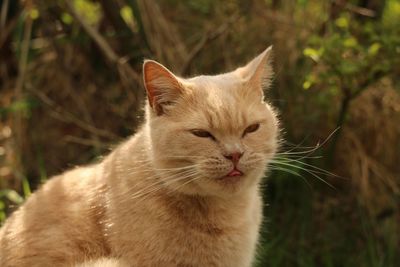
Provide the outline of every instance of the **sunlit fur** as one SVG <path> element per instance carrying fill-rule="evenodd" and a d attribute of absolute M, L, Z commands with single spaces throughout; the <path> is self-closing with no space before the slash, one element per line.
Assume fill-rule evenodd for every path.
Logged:
<path fill-rule="evenodd" d="M 200 76 L 189 79 L 178 78 L 156 62 L 146 61 L 144 69 L 145 83 L 149 98 L 146 108 L 146 121 L 137 134 L 119 146 L 98 164 L 74 169 L 51 179 L 8 219 L 0 231 L 0 266 L 138 266 L 142 267 L 153 266 L 194 266 L 249 267 L 254 259 L 262 213 L 262 204 L 259 192 L 259 183 L 265 172 L 268 163 L 275 153 L 277 144 L 278 123 L 272 108 L 263 101 L 262 87 L 264 82 L 269 82 L 271 75 L 270 62 L 270 50 L 266 50 L 246 66 L 229 73 L 215 76 Z M 238 151 L 243 153 L 237 166 L 244 174 L 238 177 L 225 177 L 233 168 L 233 163 L 223 156 Z M 210 132 L 216 138 L 199 137 L 191 133 L 195 128 Z M 259 130 L 243 135 L 246 127 L 260 122 Z"/>
<path fill-rule="evenodd" d="M 250 87 L 240 78 L 233 73 L 216 76 L 201 76 L 181 82 L 185 89 L 182 96 L 167 112 L 166 116 L 149 116 L 150 123 L 145 129 L 151 138 L 150 155 L 156 168 L 161 169 L 158 173 L 162 176 L 166 176 L 172 172 L 161 170 L 180 167 L 188 167 L 181 170 L 176 170 L 174 173 L 187 172 L 191 169 L 195 172 L 196 179 L 190 183 L 186 183 L 190 178 L 167 184 L 184 193 L 195 194 L 204 196 L 211 195 L 219 196 L 239 193 L 258 183 L 264 172 L 268 161 L 274 154 L 276 149 L 276 141 L 277 123 L 273 112 L 267 104 L 261 101 L 261 91 Z M 244 172 L 245 176 L 236 183 L 229 183 L 219 182 L 219 178 L 225 176 L 232 168 L 232 162 L 223 156 L 237 150 L 243 153 L 237 167 Z M 201 129 L 209 131 L 216 139 L 200 138 L 191 133 L 189 129 Z M 260 123 L 260 128 L 255 132 L 243 136 L 244 130 L 253 123 Z M 251 89 L 256 91 L 250 93 Z"/>

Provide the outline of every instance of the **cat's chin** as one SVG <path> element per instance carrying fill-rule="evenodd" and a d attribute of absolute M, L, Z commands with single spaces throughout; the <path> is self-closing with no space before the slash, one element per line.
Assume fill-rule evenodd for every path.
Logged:
<path fill-rule="evenodd" d="M 254 188 L 254 185 L 258 183 L 260 179 L 252 174 L 242 174 L 240 175 L 226 175 L 221 177 L 207 178 L 205 182 L 200 186 L 206 194 L 217 196 L 226 197 L 231 197 L 246 191 L 250 188 Z"/>
<path fill-rule="evenodd" d="M 168 188 L 172 189 L 172 192 L 178 192 L 187 195 L 195 195 L 205 197 L 230 197 L 239 193 L 246 190 L 249 186 L 249 182 L 245 180 L 249 177 L 241 176 L 222 176 L 224 177 L 212 178 L 200 178 L 194 183 L 188 184 L 183 186 L 181 185 L 171 185 L 165 184 Z"/>
<path fill-rule="evenodd" d="M 228 176 L 224 176 L 216 179 L 217 182 L 223 184 L 234 184 L 239 182 L 243 179 L 242 175 L 238 176 L 230 176 L 226 175 Z"/>

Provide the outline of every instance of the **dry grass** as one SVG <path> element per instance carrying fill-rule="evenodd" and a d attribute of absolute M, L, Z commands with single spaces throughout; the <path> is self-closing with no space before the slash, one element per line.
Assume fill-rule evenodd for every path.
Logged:
<path fill-rule="evenodd" d="M 354 187 L 353 193 L 375 215 L 388 209 L 397 209 L 395 200 L 399 197 L 400 191 L 400 96 L 398 92 L 394 90 L 389 79 L 385 79 L 367 90 L 354 101 L 350 114 L 350 118 L 347 123 L 344 129 L 342 138 L 337 155 L 339 161 L 337 165 L 337 171 L 345 176 L 350 178 L 351 182 Z"/>

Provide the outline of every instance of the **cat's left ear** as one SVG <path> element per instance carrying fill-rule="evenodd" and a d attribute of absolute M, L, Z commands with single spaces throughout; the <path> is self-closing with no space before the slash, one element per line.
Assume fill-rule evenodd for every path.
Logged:
<path fill-rule="evenodd" d="M 261 90 L 261 95 L 263 90 L 268 88 L 270 86 L 273 75 L 272 60 L 272 46 L 270 46 L 260 54 L 248 63 L 243 67 L 237 69 L 236 71 L 244 80 L 250 87 L 255 88 Z"/>

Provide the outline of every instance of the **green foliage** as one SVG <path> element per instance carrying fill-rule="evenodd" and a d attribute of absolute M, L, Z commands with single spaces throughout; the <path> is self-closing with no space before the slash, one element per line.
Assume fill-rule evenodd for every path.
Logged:
<path fill-rule="evenodd" d="M 398 0 L 387 0 L 386 2 L 386 6 L 382 20 L 385 28 L 397 29 L 398 31 L 400 24 L 400 1 Z"/>
<path fill-rule="evenodd" d="M 39 18 L 40 14 L 39 10 L 36 8 L 32 8 L 29 13 L 29 14 L 33 21 L 34 20 L 35 20 Z"/>
<path fill-rule="evenodd" d="M 31 99 L 20 99 L 22 100 L 12 102 L 10 105 L 4 107 L 0 107 L 0 118 L 10 113 L 19 113 L 23 115 L 24 117 L 28 118 L 31 114 L 31 110 L 37 106 L 37 102 Z"/>
<path fill-rule="evenodd" d="M 11 206 L 8 204 L 17 205 L 21 205 L 24 201 L 24 197 L 14 190 L 10 189 L 3 189 L 1 190 L 0 191 L 0 226 L 2 225 L 6 218 L 7 210 L 7 206 Z"/>
<path fill-rule="evenodd" d="M 124 20 L 126 24 L 127 23 L 132 29 L 136 29 L 137 32 L 136 21 L 134 17 L 132 8 L 130 6 L 126 5 L 121 8 L 120 13 L 121 16 Z"/>
<path fill-rule="evenodd" d="M 74 0 L 74 5 L 77 11 L 84 17 L 87 22 L 91 24 L 96 25 L 99 23 L 101 16 L 101 11 L 100 4 L 96 2 L 87 0 Z"/>
<path fill-rule="evenodd" d="M 62 22 L 68 25 L 72 24 L 73 21 L 73 17 L 69 14 L 65 12 L 63 12 L 61 16 L 61 18 Z"/>
<path fill-rule="evenodd" d="M 361 22 L 347 13 L 342 13 L 329 28 L 327 33 L 323 36 L 317 35 L 311 36 L 308 46 L 303 51 L 304 55 L 314 61 L 314 66 L 306 76 L 303 85 L 304 89 L 308 89 L 313 86 L 321 88 L 339 88 L 343 94 L 347 94 L 351 98 L 357 94 L 379 78 L 390 73 L 391 69 L 400 63 L 400 30 L 392 25 L 385 26 L 379 22 Z"/>

